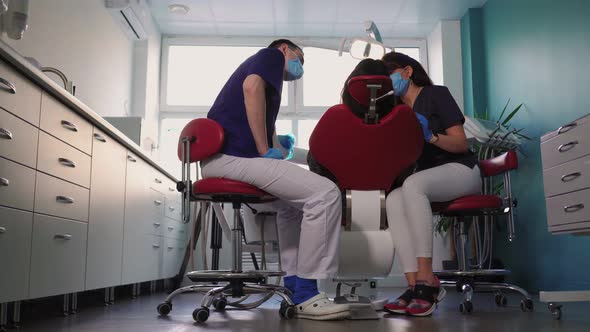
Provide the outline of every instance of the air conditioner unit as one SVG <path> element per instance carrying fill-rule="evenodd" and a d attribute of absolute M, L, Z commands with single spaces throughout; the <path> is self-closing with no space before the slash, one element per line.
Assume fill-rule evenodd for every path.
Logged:
<path fill-rule="evenodd" d="M 105 6 L 128 37 L 132 40 L 142 40 L 148 38 L 147 26 L 149 18 L 149 8 L 145 1 L 146 0 L 105 0 Z"/>

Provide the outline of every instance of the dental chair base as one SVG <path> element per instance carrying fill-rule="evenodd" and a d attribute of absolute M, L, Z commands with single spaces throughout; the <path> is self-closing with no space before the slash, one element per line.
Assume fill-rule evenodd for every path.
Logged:
<path fill-rule="evenodd" d="M 361 286 L 363 282 L 368 282 L 368 280 L 347 281 L 337 280 L 332 280 L 338 282 L 336 290 L 336 296 L 334 299 L 334 303 L 339 304 L 348 304 L 350 308 L 350 316 L 346 319 L 355 320 L 368 320 L 377 319 L 381 318 L 377 315 L 376 311 L 382 310 L 386 299 L 383 301 L 373 301 L 368 297 L 356 294 L 356 288 Z M 341 287 L 343 284 L 351 287 L 350 293 L 341 295 Z"/>

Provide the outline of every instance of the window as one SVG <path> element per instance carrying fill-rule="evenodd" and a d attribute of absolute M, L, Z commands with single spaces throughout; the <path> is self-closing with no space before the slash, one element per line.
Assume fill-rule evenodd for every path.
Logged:
<path fill-rule="evenodd" d="M 219 92 L 237 67 L 249 57 L 257 52 L 261 47 L 204 46 L 179 45 L 170 45 L 168 50 L 165 90 L 165 106 L 175 107 L 184 106 L 185 110 L 194 109 L 190 106 L 201 106 L 210 107 L 214 102 Z M 288 105 L 288 84 L 283 84 L 281 106 Z"/>
<path fill-rule="evenodd" d="M 324 49 L 312 47 L 306 47 L 304 50 L 306 62 L 305 63 L 305 71 L 303 79 L 303 106 L 331 106 L 340 103 L 340 96 L 343 85 L 348 76 L 358 63 L 359 60 L 352 58 L 346 53 L 338 57 L 338 51 Z"/>

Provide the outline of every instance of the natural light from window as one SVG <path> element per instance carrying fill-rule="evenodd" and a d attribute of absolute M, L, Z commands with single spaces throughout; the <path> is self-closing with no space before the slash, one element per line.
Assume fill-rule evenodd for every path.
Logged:
<path fill-rule="evenodd" d="M 241 63 L 263 47 L 204 46 L 169 46 L 168 51 L 168 63 L 166 93 L 166 103 L 170 106 L 211 106 L 228 79 Z M 283 84 L 281 106 L 288 105 L 288 84 Z"/>

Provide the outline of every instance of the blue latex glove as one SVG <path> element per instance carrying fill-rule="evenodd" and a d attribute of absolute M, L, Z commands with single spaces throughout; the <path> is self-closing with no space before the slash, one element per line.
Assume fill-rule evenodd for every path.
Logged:
<path fill-rule="evenodd" d="M 424 139 L 429 142 L 433 135 L 433 132 L 429 129 L 429 125 L 428 121 L 426 117 L 419 113 L 415 112 L 415 114 L 422 128 Z"/>
<path fill-rule="evenodd" d="M 294 136 L 291 134 L 288 134 L 284 135 L 277 135 L 277 138 L 282 147 L 286 149 L 288 152 L 288 154 L 285 160 L 288 160 L 292 158 L 293 154 L 293 148 L 295 144 L 296 140 Z"/>
<path fill-rule="evenodd" d="M 275 148 L 271 148 L 261 157 L 265 158 L 276 159 L 283 159 L 283 155 L 281 151 L 281 150 Z"/>

